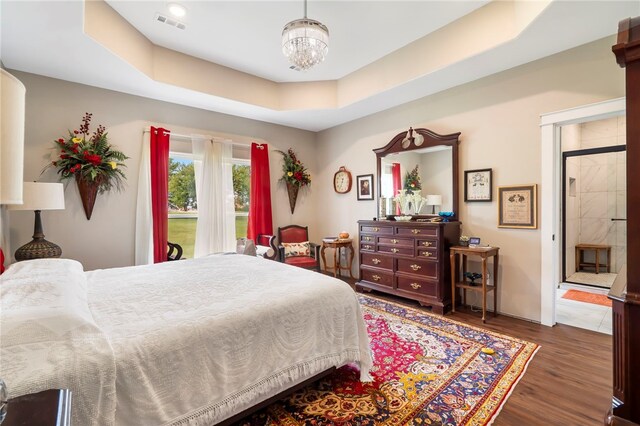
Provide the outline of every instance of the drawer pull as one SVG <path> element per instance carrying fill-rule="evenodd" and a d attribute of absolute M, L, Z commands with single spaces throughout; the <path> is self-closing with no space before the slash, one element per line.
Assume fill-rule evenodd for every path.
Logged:
<path fill-rule="evenodd" d="M 392 247 L 391 252 L 396 253 L 400 251 L 399 249 L 393 248 Z"/>
<path fill-rule="evenodd" d="M 363 249 L 368 250 L 372 249 L 371 248 L 371 246 L 367 245 L 363 245 Z"/>
<path fill-rule="evenodd" d="M 425 252 L 422 254 L 426 257 L 428 257 L 432 256 L 432 253 L 427 251 L 428 252 Z"/>
<path fill-rule="evenodd" d="M 372 241 L 372 238 L 367 236 L 368 237 L 364 237 L 364 240 L 367 241 Z"/>
<path fill-rule="evenodd" d="M 390 241 L 394 244 L 397 244 L 398 242 L 398 240 L 397 239 L 393 239 Z"/>
<path fill-rule="evenodd" d="M 377 258 L 373 258 L 372 260 L 372 264 L 373 262 L 374 264 L 377 265 L 382 262 L 381 261 L 381 260 Z"/>
<path fill-rule="evenodd" d="M 421 269 L 421 266 L 420 266 L 416 264 L 412 264 L 411 266 L 410 264 L 410 268 L 414 271 L 418 271 L 417 270 Z"/>
<path fill-rule="evenodd" d="M 372 279 L 375 281 L 379 281 L 381 278 L 380 276 L 376 275 L 372 275 Z"/>
<path fill-rule="evenodd" d="M 420 284 L 416 283 L 410 283 L 410 286 L 414 289 L 416 290 L 420 288 L 421 286 Z"/>
<path fill-rule="evenodd" d="M 432 243 L 428 241 L 424 241 L 423 240 L 422 245 L 426 247 L 430 247 L 432 244 Z"/>
<path fill-rule="evenodd" d="M 414 234 L 419 234 L 420 232 L 420 230 L 418 229 L 413 229 L 410 231 Z"/>
<path fill-rule="evenodd" d="M 373 229 L 372 227 L 373 232 L 378 232 L 380 229 L 378 227 L 374 227 Z"/>

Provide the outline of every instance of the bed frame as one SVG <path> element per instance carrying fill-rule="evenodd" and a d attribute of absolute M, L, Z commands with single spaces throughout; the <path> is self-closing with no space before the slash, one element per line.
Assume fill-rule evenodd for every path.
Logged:
<path fill-rule="evenodd" d="M 276 395 L 249 408 L 217 424 L 219 426 L 229 426 L 268 406 L 275 402 L 284 398 L 292 394 L 298 390 L 315 382 L 327 376 L 335 371 L 337 367 L 331 367 L 331 368 L 320 373 L 292 387 L 281 392 Z"/>

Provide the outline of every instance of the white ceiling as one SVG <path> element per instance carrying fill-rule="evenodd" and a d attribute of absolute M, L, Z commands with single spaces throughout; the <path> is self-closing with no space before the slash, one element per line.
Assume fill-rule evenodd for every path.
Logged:
<path fill-rule="evenodd" d="M 83 3 L 79 1 L 2 1 L 0 5 L 0 60 L 9 68 L 170 102 L 316 131 L 335 126 L 461 84 L 616 33 L 618 20 L 640 14 L 640 1 L 554 1 L 515 39 L 441 69 L 343 107 L 329 110 L 284 111 L 274 110 L 158 82 L 143 74 L 83 33 Z M 331 37 L 329 58 L 306 75 L 290 70 L 280 50 L 280 34 L 285 22 L 302 17 L 301 1 L 180 2 L 190 10 L 183 20 L 189 26 L 183 31 L 153 21 L 156 12 L 166 12 L 164 1 L 108 1 L 111 5 L 154 43 L 246 72 L 278 81 L 296 81 L 340 78 L 395 50 L 485 3 L 484 2 L 374 1 L 310 1 L 308 16 L 329 26 Z"/>
<path fill-rule="evenodd" d="M 290 21 L 303 17 L 303 0 L 275 1 L 175 1 L 189 9 L 185 18 L 175 18 L 187 25 L 186 31 L 155 21 L 156 12 L 169 16 L 167 1 L 135 1 L 107 0 L 110 6 L 155 44 L 251 74 L 279 82 L 326 80 L 338 79 L 457 19 L 486 4 L 489 0 L 455 1 L 336 1 L 312 0 L 308 2 L 308 17 L 320 21 L 328 27 L 330 34 L 329 54 L 324 63 L 305 73 L 289 69 L 290 64 L 281 52 L 281 35 L 283 27 Z"/>

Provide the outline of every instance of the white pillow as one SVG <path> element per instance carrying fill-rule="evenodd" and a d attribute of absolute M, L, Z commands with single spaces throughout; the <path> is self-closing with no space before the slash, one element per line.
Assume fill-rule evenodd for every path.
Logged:
<path fill-rule="evenodd" d="M 14 263 L 0 277 L 0 293 L 1 305 L 0 320 L 2 324 L 2 347 L 25 343 L 25 339 L 32 341 L 45 341 L 80 332 L 80 329 L 96 327 L 88 305 L 86 277 L 81 264 L 77 261 L 66 259 L 39 259 Z M 21 333 L 28 324 L 39 331 L 28 336 Z"/>
<path fill-rule="evenodd" d="M 285 253 L 285 258 L 291 257 L 306 256 L 310 256 L 310 244 L 308 240 L 304 242 L 296 243 L 282 243 Z"/>

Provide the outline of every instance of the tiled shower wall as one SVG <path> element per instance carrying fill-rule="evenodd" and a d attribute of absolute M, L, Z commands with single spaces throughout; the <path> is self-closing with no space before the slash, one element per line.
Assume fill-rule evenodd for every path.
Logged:
<path fill-rule="evenodd" d="M 625 261 L 626 255 L 626 221 L 612 221 L 611 219 L 626 219 L 626 152 L 619 152 L 585 156 L 581 157 L 581 176 L 582 180 L 580 194 L 580 242 L 612 245 L 611 271 L 617 273 Z M 626 121 L 624 116 L 581 124 L 581 149 L 617 145 L 622 145 L 626 143 Z M 587 257 L 588 261 L 594 261 L 593 257 Z"/>
<path fill-rule="evenodd" d="M 569 277 L 575 270 L 575 245 L 579 242 L 580 226 L 580 185 L 581 179 L 579 179 L 581 158 L 577 156 L 575 157 L 568 157 L 566 163 L 566 186 L 567 190 L 566 207 L 566 238 L 565 242 L 566 250 L 566 273 Z M 580 149 L 581 142 L 580 137 L 580 124 L 562 126 L 562 134 L 561 138 L 563 151 L 571 151 Z"/>

